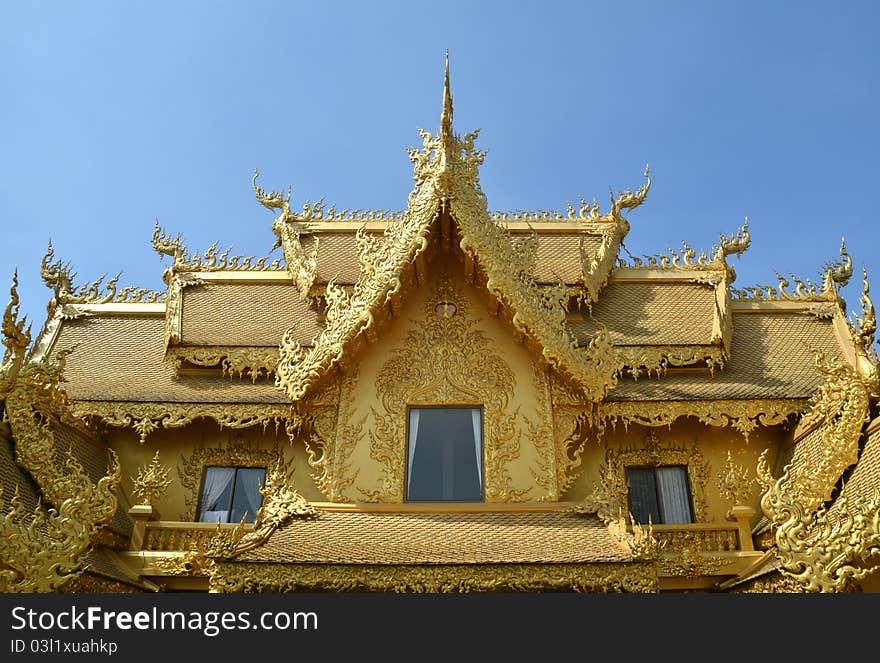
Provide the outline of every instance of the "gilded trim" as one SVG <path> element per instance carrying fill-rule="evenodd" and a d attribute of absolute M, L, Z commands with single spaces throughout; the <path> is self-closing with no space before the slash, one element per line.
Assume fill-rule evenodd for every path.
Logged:
<path fill-rule="evenodd" d="M 652 593 L 659 591 L 655 565 L 644 563 L 622 564 L 528 564 L 397 566 L 384 565 L 276 564 L 217 562 L 210 577 L 210 592 L 303 592 L 326 591 L 344 592 L 457 593 L 505 591 L 534 591 L 617 592 Z"/>
<path fill-rule="evenodd" d="M 150 433 L 161 427 L 167 429 L 183 427 L 201 418 L 214 420 L 221 428 L 239 429 L 258 425 L 267 426 L 272 422 L 277 426 L 291 417 L 291 409 L 289 405 L 278 404 L 222 403 L 189 403 L 110 401 L 75 401 L 70 404 L 73 415 L 82 419 L 96 419 L 111 427 L 132 428 L 139 434 L 141 444 L 145 442 Z"/>
<path fill-rule="evenodd" d="M 510 233 L 490 218 L 477 173 L 486 153 L 474 148 L 477 131 L 458 138 L 452 131 L 452 96 L 447 94 L 438 137 L 421 130 L 423 148 L 409 151 L 414 168 L 415 185 L 409 197 L 407 210 L 378 237 L 362 230 L 357 233 L 361 276 L 351 293 L 330 283 L 327 287 L 327 326 L 310 349 L 297 342 L 289 329 L 282 341 L 279 368 L 276 380 L 294 403 L 304 397 L 318 380 L 341 359 L 349 342 L 373 326 L 374 312 L 391 300 L 400 290 L 405 269 L 427 248 L 429 231 L 441 211 L 456 220 L 461 236 L 460 248 L 471 258 L 478 257 L 487 278 L 486 288 L 513 310 L 513 325 L 536 340 L 546 361 L 570 377 L 589 400 L 598 401 L 613 384 L 619 367 L 606 331 L 600 331 L 586 348 L 575 347 L 565 323 L 565 307 L 569 300 L 566 286 L 547 288 L 536 285 L 528 269 L 529 258 L 512 250 Z M 650 176 L 646 185 L 636 192 L 626 191 L 612 197 L 610 216 L 621 238 L 630 227 L 621 212 L 641 205 L 650 187 Z M 255 187 L 259 202 L 270 208 L 281 210 L 272 227 L 283 244 L 286 228 L 297 222 L 286 199 L 276 192 L 266 193 Z"/>
<path fill-rule="evenodd" d="M 253 382 L 274 374 L 279 360 L 279 352 L 277 347 L 206 346 L 172 346 L 166 352 L 165 357 L 167 361 L 173 361 L 179 371 L 187 365 L 210 368 L 219 367 L 225 375 L 236 377 L 249 377 Z"/>
<path fill-rule="evenodd" d="M 165 292 L 131 286 L 116 290 L 121 273 L 104 283 L 105 275 L 76 289 L 72 282 L 75 275 L 71 270 L 69 263 L 64 263 L 60 260 L 53 262 L 54 249 L 50 240 L 46 253 L 41 261 L 41 275 L 46 286 L 53 290 L 55 296 L 49 305 L 50 310 L 58 306 L 77 304 L 140 303 L 159 303 L 165 296 Z"/>
<path fill-rule="evenodd" d="M 773 426 L 784 422 L 791 416 L 803 413 L 808 407 L 808 399 L 767 399 L 761 400 L 668 401 L 626 401 L 601 403 L 595 416 L 596 423 L 603 425 L 609 423 L 615 427 L 619 421 L 626 427 L 632 424 L 655 427 L 671 425 L 677 418 L 691 416 L 705 424 L 720 427 L 732 427 L 746 438 L 759 426 Z"/>
<path fill-rule="evenodd" d="M 758 477 L 765 490 L 761 503 L 762 510 L 775 526 L 776 551 L 782 565 L 779 571 L 799 582 L 807 592 L 846 592 L 854 581 L 860 580 L 877 569 L 880 558 L 880 491 L 876 491 L 870 499 L 857 498 L 850 500 L 843 493 L 829 510 L 824 504 L 814 510 L 800 501 L 787 465 L 779 479 L 774 480 L 767 465 L 765 451 L 760 457 L 758 465 Z"/>

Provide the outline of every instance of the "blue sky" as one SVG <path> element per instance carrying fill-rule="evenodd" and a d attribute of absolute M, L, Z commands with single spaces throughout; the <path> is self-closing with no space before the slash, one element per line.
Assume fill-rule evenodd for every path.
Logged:
<path fill-rule="evenodd" d="M 39 277 L 39 262 L 51 238 L 58 257 L 71 261 L 80 282 L 122 270 L 121 284 L 161 289 L 162 264 L 149 243 L 154 221 L 183 236 L 190 249 L 205 249 L 215 240 L 243 255 L 266 255 L 274 242 L 270 213 L 256 203 L 249 181 L 257 165 L 266 188 L 292 187 L 294 205 L 324 196 L 342 208 L 404 209 L 412 177 L 405 147 L 419 144 L 417 126 L 434 131 L 439 121 L 444 50 L 450 50 L 456 131 L 482 128 L 479 145 L 489 151 L 481 178 L 492 209 L 565 208 L 566 201 L 596 197 L 606 210 L 609 190 L 639 187 L 645 163 L 650 163 L 655 183 L 644 206 L 632 212 L 627 247 L 634 254 L 658 253 L 683 241 L 707 249 L 750 217 L 753 247 L 735 262 L 738 286 L 775 282 L 774 269 L 816 279 L 845 236 L 858 271 L 865 264 L 880 299 L 880 259 L 877 254 L 878 50 L 872 39 L 880 26 L 880 5 L 873 2 L 408 2 L 46 2 L 6 3 L 0 22 L 0 62 L 3 69 L 0 115 L 0 210 L 5 248 L 0 256 L 0 280 L 7 284 L 18 267 L 23 311 L 40 326 L 50 294 Z M 844 291 L 850 311 L 858 304 L 859 274 Z"/>

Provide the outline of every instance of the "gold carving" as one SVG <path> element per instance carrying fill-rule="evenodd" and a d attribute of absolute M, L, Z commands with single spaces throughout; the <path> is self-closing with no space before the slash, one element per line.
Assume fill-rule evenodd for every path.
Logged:
<path fill-rule="evenodd" d="M 163 276 L 168 288 L 168 294 L 166 298 L 166 312 L 165 345 L 166 349 L 173 345 L 179 344 L 182 332 L 182 305 L 183 297 L 182 290 L 187 287 L 203 284 L 202 279 L 192 273 L 184 272 L 177 272 L 172 269 L 166 269 Z"/>
<path fill-rule="evenodd" d="M 667 554 L 661 558 L 659 565 L 661 574 L 668 576 L 681 576 L 691 578 L 695 577 L 717 575 L 719 571 L 729 564 L 730 560 L 718 555 L 710 555 L 701 550 L 700 542 L 694 533 L 687 532 L 687 536 L 677 539 L 674 546 L 664 545 Z"/>
<path fill-rule="evenodd" d="M 155 565 L 167 575 L 209 575 L 213 573 L 216 561 L 229 559 L 263 545 L 276 530 L 295 518 L 314 518 L 319 514 L 293 487 L 292 467 L 284 459 L 277 447 L 274 452 L 274 463 L 268 467 L 264 483 L 260 489 L 263 500 L 252 526 L 246 525 L 244 519 L 233 528 L 223 527 L 218 522 L 216 531 L 208 538 L 199 536 L 193 540 L 191 548 L 182 555 L 156 558 Z"/>
<path fill-rule="evenodd" d="M 234 548 L 231 556 L 242 554 L 263 545 L 276 530 L 295 518 L 318 518 L 318 511 L 294 489 L 292 471 L 289 463 L 284 463 L 280 455 L 267 472 L 265 481 L 260 491 L 263 497 L 262 504 L 255 519 L 253 531 L 246 533 Z"/>
<path fill-rule="evenodd" d="M 159 452 L 157 451 L 149 464 L 139 469 L 137 478 L 132 477 L 133 485 L 133 494 L 139 499 L 138 504 L 153 505 L 154 501 L 164 494 L 171 481 L 168 476 L 169 468 L 161 463 L 159 459 Z"/>
<path fill-rule="evenodd" d="M 615 348 L 620 364 L 627 369 L 635 380 L 642 374 L 661 376 L 669 366 L 677 367 L 693 365 L 699 362 L 705 362 L 712 372 L 723 367 L 727 360 L 727 353 L 722 346 L 623 346 Z"/>
<path fill-rule="evenodd" d="M 80 594 L 86 594 L 109 593 L 117 594 L 130 593 L 142 593 L 148 590 L 144 587 L 137 587 L 133 585 L 97 575 L 86 571 L 80 575 L 64 584 L 59 590 L 61 593 Z"/>
<path fill-rule="evenodd" d="M 631 514 L 627 516 L 614 493 L 614 488 L 610 485 L 607 472 L 605 472 L 591 494 L 580 503 L 565 510 L 569 512 L 584 514 L 594 514 L 604 522 L 611 536 L 629 549 L 635 561 L 648 561 L 657 560 L 667 542 L 656 537 L 651 522 L 643 526 L 635 521 Z"/>
<path fill-rule="evenodd" d="M 337 210 L 335 203 L 328 207 L 322 198 L 314 202 L 307 200 L 303 203 L 302 212 L 295 212 L 290 210 L 290 189 L 286 197 L 282 192 L 272 191 L 268 193 L 255 183 L 260 174 L 257 168 L 252 183 L 258 201 L 269 210 L 276 209 L 281 211 L 281 216 L 286 221 L 295 221 L 301 223 L 335 221 L 355 221 L 359 222 L 374 221 L 389 222 L 396 221 L 403 217 L 405 211 L 348 209 Z"/>
<path fill-rule="evenodd" d="M 733 593 L 805 593 L 806 591 L 802 584 L 796 579 L 790 576 L 775 571 L 736 586 L 729 590 Z"/>
<path fill-rule="evenodd" d="M 554 441 L 556 452 L 556 459 L 558 494 L 562 495 L 572 484 L 579 474 L 583 454 L 591 428 L 589 411 L 581 407 L 555 406 L 553 412 Z"/>
<path fill-rule="evenodd" d="M 290 406 L 278 404 L 218 403 L 186 403 L 87 401 L 77 401 L 71 404 L 73 415 L 86 419 L 96 419 L 108 425 L 123 428 L 131 427 L 138 432 L 141 444 L 145 442 L 149 434 L 160 427 L 167 429 L 183 427 L 198 419 L 212 419 L 222 428 L 238 429 L 261 425 L 265 428 L 273 422 L 276 426 L 290 417 Z"/>
<path fill-rule="evenodd" d="M 812 510 L 829 498 L 843 471 L 858 460 L 859 444 L 863 426 L 868 417 L 872 393 L 877 387 L 877 381 L 867 382 L 859 374 L 858 370 L 836 358 L 826 359 L 823 353 L 816 353 L 816 368 L 825 379 L 810 401 L 810 410 L 804 415 L 801 425 L 808 429 L 817 425 L 821 426 L 822 445 L 820 457 L 792 472 L 792 486 L 805 509 Z"/>
<path fill-rule="evenodd" d="M 682 248 L 681 252 L 669 247 L 668 254 L 656 254 L 648 256 L 638 257 L 629 254 L 629 261 L 624 257 L 618 257 L 617 266 L 621 268 L 631 267 L 638 268 L 649 268 L 653 269 L 665 268 L 701 270 L 709 270 L 718 266 L 705 251 L 701 251 L 698 257 L 694 248 L 685 241 L 681 241 Z"/>
<path fill-rule="evenodd" d="M 627 267 L 660 269 L 693 270 L 719 270 L 726 273 L 728 281 L 732 282 L 735 278 L 735 273 L 732 267 L 727 264 L 727 257 L 731 255 L 740 255 L 748 249 L 751 241 L 748 218 L 746 218 L 744 223 L 737 232 L 728 236 L 721 235 L 718 244 L 714 246 L 711 252 L 711 257 L 703 250 L 698 257 L 693 247 L 686 242 L 682 241 L 682 251 L 678 252 L 670 247 L 667 254 L 657 254 L 640 258 L 629 255 L 629 261 L 623 258 L 618 258 L 617 267 Z M 715 277 L 708 277 L 707 283 L 715 285 Z"/>
<path fill-rule="evenodd" d="M 775 538 L 777 555 L 782 563 L 780 570 L 783 574 L 793 577 L 810 592 L 834 592 L 845 591 L 853 580 L 860 580 L 877 568 L 877 559 L 880 555 L 880 489 L 875 489 L 871 499 L 858 498 L 849 500 L 844 492 L 836 500 L 832 511 L 823 504 L 815 510 L 805 506 L 797 496 L 797 490 L 790 476 L 790 466 L 786 466 L 779 479 L 774 480 L 767 466 L 766 451 L 759 458 L 758 477 L 765 490 L 760 503 L 764 514 L 776 525 Z"/>
<path fill-rule="evenodd" d="M 56 361 L 28 361 L 28 347 L 31 341 L 30 327 L 25 328 L 26 319 L 18 320 L 17 272 L 13 277 L 10 301 L 4 312 L 2 323 L 4 355 L 0 368 L 0 399 L 15 442 L 16 462 L 28 471 L 37 483 L 49 508 L 38 505 L 32 515 L 26 514 L 16 492 L 8 511 L 0 496 L 0 592 L 52 592 L 81 572 L 83 562 L 99 529 L 110 522 L 117 509 L 116 490 L 120 483 L 121 471 L 116 455 L 110 451 L 110 471 L 95 484 L 89 478 L 80 464 L 69 454 L 66 463 L 58 463 L 58 452 L 52 427 L 60 422 L 72 425 L 79 424 L 69 413 L 66 393 L 60 387 L 67 352 L 59 352 Z"/>
<path fill-rule="evenodd" d="M 210 590 L 216 592 L 262 592 L 327 591 L 345 592 L 360 591 L 383 592 L 454 593 L 504 591 L 549 591 L 654 593 L 658 591 L 656 574 L 652 565 L 643 563 L 627 564 L 504 564 L 407 566 L 367 565 L 301 564 L 295 565 L 218 562 L 210 578 Z"/>
<path fill-rule="evenodd" d="M 152 239 L 153 248 L 161 255 L 166 255 L 172 258 L 171 271 L 176 272 L 253 271 L 279 270 L 284 268 L 279 258 L 269 262 L 269 256 L 258 259 L 253 256 L 244 257 L 240 256 L 229 256 L 231 248 L 226 249 L 222 254 L 217 254 L 217 241 L 201 254 L 197 251 L 188 256 L 188 250 L 183 244 L 180 235 L 173 237 L 166 234 L 156 221 Z"/>
<path fill-rule="evenodd" d="M 860 299 L 862 306 L 862 318 L 854 314 L 854 320 L 848 323 L 855 350 L 857 371 L 867 386 L 873 385 L 872 390 L 876 393 L 877 386 L 880 382 L 880 371 L 876 347 L 874 341 L 877 326 L 875 309 L 869 295 L 869 285 L 867 275 L 867 270 L 863 267 L 863 289 Z"/>
<path fill-rule="evenodd" d="M 352 366 L 341 373 L 336 383 L 328 385 L 321 393 L 308 397 L 298 405 L 299 418 L 288 425 L 287 431 L 291 441 L 300 436 L 305 445 L 309 464 L 313 468 L 312 476 L 316 484 L 330 501 L 350 502 L 354 496 L 346 494 L 352 487 L 360 471 L 352 467 L 352 454 L 367 433 L 364 429 L 365 415 L 353 421 L 355 406 L 352 397 L 358 375 L 357 366 Z"/>
<path fill-rule="evenodd" d="M 70 305 L 77 304 L 134 303 L 152 303 L 161 301 L 165 295 L 165 291 L 154 291 L 142 288 L 128 287 L 117 290 L 117 286 L 121 273 L 104 283 L 105 275 L 77 289 L 73 284 L 76 274 L 70 271 L 70 264 L 60 260 L 53 262 L 54 249 L 50 241 L 47 250 L 41 262 L 41 275 L 47 287 L 54 291 L 54 297 L 49 306 L 50 310 L 60 305 L 68 318 L 83 315 Z"/>
<path fill-rule="evenodd" d="M 358 470 L 352 467 L 351 455 L 366 434 L 364 427 L 365 416 L 353 421 L 355 405 L 351 397 L 359 375 L 355 365 L 340 372 L 339 378 L 329 384 L 320 392 L 309 396 L 297 405 L 294 418 L 287 424 L 287 433 L 292 443 L 298 439 L 302 441 L 307 451 L 307 458 L 316 485 L 330 502 L 350 502 L 354 496 L 346 494 L 351 488 L 358 475 Z"/>
<path fill-rule="evenodd" d="M 728 450 L 725 464 L 717 476 L 716 485 L 721 496 L 733 506 L 749 504 L 753 486 L 756 482 L 749 469 L 735 462 L 731 451 Z"/>
<path fill-rule="evenodd" d="M 518 411 L 508 412 L 508 405 L 514 393 L 515 377 L 507 363 L 491 350 L 491 345 L 477 325 L 478 321 L 470 316 L 467 300 L 448 275 L 442 275 L 434 292 L 425 302 L 422 318 L 379 371 L 375 388 L 381 403 L 381 410 L 373 409 L 375 425 L 371 431 L 371 457 L 382 464 L 383 476 L 378 490 L 362 491 L 376 501 L 404 502 L 404 477 L 406 465 L 406 418 L 408 405 L 450 403 L 483 407 L 484 423 L 484 476 L 485 499 L 489 502 L 514 501 L 522 499 L 526 491 L 513 488 L 506 464 L 519 456 L 520 434 L 515 422 Z M 434 316 L 436 302 L 455 302 L 458 313 L 451 317 Z"/>
<path fill-rule="evenodd" d="M 415 185 L 409 196 L 407 212 L 386 227 L 381 238 L 358 231 L 360 277 L 351 293 L 330 283 L 327 287 L 327 326 L 310 349 L 298 343 L 290 329 L 282 339 L 277 385 L 285 390 L 292 401 L 299 401 L 317 380 L 341 359 L 347 344 L 374 324 L 374 312 L 386 303 L 401 289 L 404 270 L 427 247 L 429 230 L 441 210 L 455 218 L 461 235 L 460 247 L 469 257 L 477 256 L 487 278 L 486 288 L 514 311 L 513 326 L 536 340 L 546 361 L 567 375 L 584 393 L 587 400 L 598 401 L 615 382 L 618 364 L 606 331 L 600 331 L 587 347 L 576 347 L 564 320 L 569 291 L 563 286 L 545 288 L 537 286 L 528 270 L 528 260 L 513 252 L 509 233 L 490 218 L 477 173 L 486 153 L 475 149 L 476 131 L 460 138 L 452 132 L 452 104 L 447 71 L 440 133 L 435 137 L 421 129 L 422 149 L 410 149 Z M 625 234 L 626 221 L 620 211 L 637 207 L 645 198 L 651 179 L 637 193 L 623 192 L 613 199 L 611 216 Z M 288 203 L 279 193 L 262 194 L 261 202 L 281 211 L 273 226 L 281 237 L 283 227 L 291 222 Z"/>
<path fill-rule="evenodd" d="M 225 375 L 243 377 L 248 377 L 254 382 L 261 378 L 274 374 L 279 358 L 278 348 L 255 347 L 219 346 L 177 346 L 169 348 L 166 354 L 166 359 L 175 362 L 178 370 L 188 363 L 194 366 L 205 367 L 220 367 Z"/>
<path fill-rule="evenodd" d="M 524 421 L 528 430 L 527 436 L 537 455 L 537 459 L 534 466 L 530 468 L 530 472 L 536 485 L 542 488 L 545 494 L 539 499 L 555 501 L 559 499 L 559 491 L 556 461 L 556 448 L 552 415 L 549 369 L 543 367 L 537 362 L 533 362 L 533 386 L 536 396 L 535 402 L 537 411 L 536 422 L 526 417 Z"/>
<path fill-rule="evenodd" d="M 730 292 L 733 299 L 738 300 L 777 300 L 819 302 L 825 301 L 832 302 L 838 302 L 838 290 L 846 286 L 852 275 L 852 260 L 846 249 L 845 241 L 841 240 L 840 259 L 827 263 L 823 272 L 821 286 L 815 284 L 808 279 L 803 280 L 791 273 L 791 282 L 776 271 L 779 286 L 762 285 L 740 289 L 731 288 Z M 794 291 L 788 291 L 793 281 L 795 287 Z"/>
<path fill-rule="evenodd" d="M 197 447 L 190 456 L 182 456 L 182 462 L 178 469 L 180 483 L 186 492 L 185 503 L 186 511 L 180 514 L 181 521 L 195 521 L 197 517 L 197 510 L 202 480 L 206 466 L 259 467 L 269 469 L 274 466 L 280 453 L 278 448 L 261 449 L 250 446 L 247 441 L 241 438 L 232 438 L 227 445 L 216 447 Z"/>
<path fill-rule="evenodd" d="M 600 403 L 596 417 L 598 422 L 609 422 L 615 426 L 619 420 L 626 428 L 631 424 L 656 427 L 670 425 L 680 417 L 694 417 L 704 424 L 722 427 L 732 427 L 748 439 L 749 434 L 759 426 L 772 426 L 785 422 L 789 417 L 804 412 L 808 406 L 808 399 L 767 399 L 761 400 L 669 401 L 625 401 Z"/>

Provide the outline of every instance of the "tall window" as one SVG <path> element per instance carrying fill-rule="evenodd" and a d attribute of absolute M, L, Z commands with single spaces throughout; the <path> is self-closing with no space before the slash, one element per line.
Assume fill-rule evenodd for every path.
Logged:
<path fill-rule="evenodd" d="M 408 445 L 407 486 L 406 497 L 408 501 L 481 501 L 483 497 L 482 459 L 483 455 L 482 424 L 482 409 L 465 407 L 412 407 L 408 413 Z"/>
<path fill-rule="evenodd" d="M 256 468 L 208 466 L 205 470 L 200 497 L 198 516 L 198 522 L 240 522 L 244 515 L 246 522 L 254 522 L 262 501 L 260 490 L 265 478 L 266 468 Z"/>
<path fill-rule="evenodd" d="M 655 524 L 681 524 L 693 522 L 693 514 L 687 469 L 685 465 L 646 467 L 631 466 L 626 468 L 629 508 L 636 522 L 646 525 L 649 521 Z"/>

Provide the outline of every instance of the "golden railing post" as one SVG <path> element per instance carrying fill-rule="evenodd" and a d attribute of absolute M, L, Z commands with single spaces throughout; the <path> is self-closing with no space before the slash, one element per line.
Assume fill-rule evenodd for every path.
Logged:
<path fill-rule="evenodd" d="M 754 508 L 747 506 L 734 506 L 730 511 L 729 518 L 736 521 L 738 528 L 739 547 L 741 551 L 747 552 L 751 552 L 755 550 L 751 532 L 751 521 L 757 512 Z"/>
<path fill-rule="evenodd" d="M 146 533 L 146 526 L 148 521 L 158 519 L 159 514 L 152 506 L 143 504 L 134 506 L 129 509 L 128 513 L 133 523 L 133 528 L 129 546 L 129 550 L 136 551 L 142 550 Z"/>

